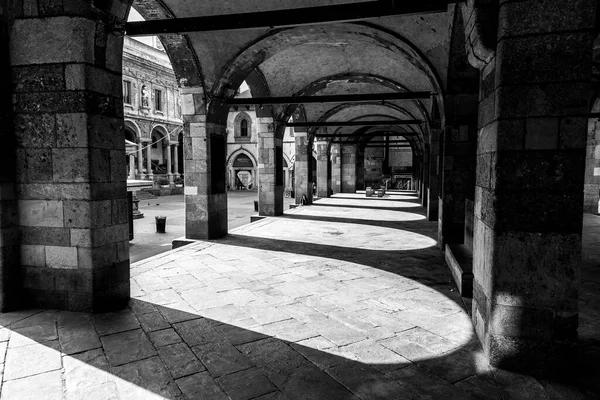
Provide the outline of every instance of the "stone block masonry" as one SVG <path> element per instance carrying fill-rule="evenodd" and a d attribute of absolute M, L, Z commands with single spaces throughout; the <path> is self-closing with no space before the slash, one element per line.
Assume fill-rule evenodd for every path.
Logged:
<path fill-rule="evenodd" d="M 16 184 L 15 197 L 18 208 L 18 223 L 21 237 L 20 260 L 23 294 L 16 307 L 31 306 L 90 311 L 101 311 L 124 307 L 129 297 L 129 262 L 122 108 L 121 75 L 120 61 L 112 63 L 114 53 L 122 55 L 122 39 L 116 40 L 108 33 L 109 21 L 124 17 L 126 8 L 112 7 L 106 11 L 84 1 L 75 9 L 69 1 L 53 7 L 23 7 L 24 19 L 18 14 L 10 33 L 10 53 L 17 162 L 14 180 Z M 67 10 L 70 16 L 60 16 Z"/>

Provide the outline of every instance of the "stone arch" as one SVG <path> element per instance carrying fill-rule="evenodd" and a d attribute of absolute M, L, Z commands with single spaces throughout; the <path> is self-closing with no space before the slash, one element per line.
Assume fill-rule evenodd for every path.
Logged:
<path fill-rule="evenodd" d="M 228 166 L 234 162 L 237 157 L 241 154 L 245 154 L 246 155 L 250 158 L 253 163 L 254 167 L 258 167 L 258 162 L 255 156 L 249 151 L 245 149 L 241 148 L 235 150 L 231 153 L 227 159 L 227 164 Z"/>
<path fill-rule="evenodd" d="M 151 129 L 150 132 L 151 138 L 152 138 L 155 131 L 160 134 L 163 138 L 162 143 L 162 147 L 167 147 L 170 143 L 171 142 L 169 132 L 165 125 L 161 124 L 154 124 Z"/>
<path fill-rule="evenodd" d="M 489 1 L 469 0 L 468 1 L 456 4 L 456 14 L 461 13 L 464 24 L 464 29 L 465 45 L 469 61 L 472 66 L 479 69 L 483 69 L 491 61 L 495 54 L 496 46 L 496 35 L 498 27 L 498 0 Z"/>
<path fill-rule="evenodd" d="M 128 129 L 133 133 L 134 137 L 132 141 L 138 143 L 141 139 L 141 130 L 137 123 L 134 121 L 130 119 L 125 119 L 124 122 L 124 126 L 126 130 Z"/>

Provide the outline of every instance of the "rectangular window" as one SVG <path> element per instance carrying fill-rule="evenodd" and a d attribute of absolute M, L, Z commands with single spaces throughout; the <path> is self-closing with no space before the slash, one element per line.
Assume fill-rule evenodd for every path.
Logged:
<path fill-rule="evenodd" d="M 155 110 L 158 111 L 162 111 L 163 109 L 162 94 L 162 90 L 155 89 Z"/>
<path fill-rule="evenodd" d="M 131 101 L 131 82 L 123 80 L 123 102 L 126 104 L 132 104 Z"/>

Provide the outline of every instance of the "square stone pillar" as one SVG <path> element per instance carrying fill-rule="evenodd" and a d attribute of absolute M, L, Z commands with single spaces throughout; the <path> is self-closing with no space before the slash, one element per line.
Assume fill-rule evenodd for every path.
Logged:
<path fill-rule="evenodd" d="M 430 160 L 429 162 L 430 156 L 430 148 L 429 144 L 425 144 L 424 149 L 423 155 L 421 161 L 421 167 L 423 180 L 422 185 L 422 191 L 421 202 L 422 206 L 426 207 L 428 203 L 429 182 L 430 176 L 429 177 Z"/>
<path fill-rule="evenodd" d="M 272 216 L 283 215 L 283 167 L 282 138 L 275 138 L 273 118 L 257 118 L 258 130 L 258 134 L 259 190 L 259 215 L 264 216 Z"/>
<path fill-rule="evenodd" d="M 341 174 L 342 172 L 341 167 L 342 159 L 341 152 L 341 148 L 339 143 L 333 143 L 330 150 L 331 154 L 331 179 L 332 189 L 334 193 L 341 193 Z"/>
<path fill-rule="evenodd" d="M 476 139 L 476 128 L 472 125 L 461 125 L 457 127 L 446 127 L 443 132 L 442 141 L 443 139 L 441 162 L 441 190 L 439 204 L 438 245 L 443 249 L 446 243 L 455 244 L 462 244 L 464 240 L 465 214 L 465 200 L 468 194 L 472 192 L 474 171 L 471 164 L 472 154 L 474 150 L 473 143 Z"/>
<path fill-rule="evenodd" d="M 481 72 L 481 82 L 475 202 L 474 272 L 473 323 L 491 364 L 502 368 L 544 373 L 557 368 L 573 368 L 570 359 L 576 351 L 574 346 L 577 340 L 579 275 L 581 256 L 582 210 L 588 104 L 590 96 L 591 66 L 595 18 L 595 12 L 582 12 L 577 7 L 565 8 L 562 0 L 550 0 L 540 7 L 538 1 L 501 2 L 496 54 Z"/>
<path fill-rule="evenodd" d="M 122 38 L 109 32 L 110 25 L 99 12 L 92 15 L 90 4 L 81 1 L 81 7 L 72 9 L 69 17 L 57 15 L 53 8 L 37 9 L 22 19 L 17 15 L 10 32 L 10 60 L 12 65 L 14 129 L 17 141 L 16 190 L 20 236 L 20 265 L 11 265 L 10 269 L 18 269 L 22 280 L 2 284 L 21 287 L 23 303 L 15 306 L 53 308 L 77 311 L 106 311 L 126 307 L 130 295 L 128 202 L 127 198 L 123 111 L 121 79 Z M 125 16 L 123 8 L 122 15 L 112 16 L 122 21 Z M 3 214 L 3 223 L 13 216 Z M 7 267 L 3 258 L 3 269 Z"/>
<path fill-rule="evenodd" d="M 426 206 L 427 212 L 427 217 L 429 221 L 437 221 L 439 212 L 439 189 L 440 181 L 439 177 L 440 159 L 440 144 L 439 142 L 441 131 L 440 129 L 431 129 L 430 136 L 430 147 L 429 170 L 428 201 Z"/>
<path fill-rule="evenodd" d="M 315 142 L 317 151 L 317 197 L 324 198 L 329 197 L 329 182 L 328 178 L 329 166 L 329 156 L 328 152 L 329 144 L 327 141 L 321 141 L 319 142 Z"/>
<path fill-rule="evenodd" d="M 356 154 L 356 168 L 355 172 L 356 176 L 356 183 L 355 190 L 365 190 L 365 151 L 364 147 L 358 147 Z"/>
<path fill-rule="evenodd" d="M 203 89 L 196 87 L 180 88 L 183 106 L 184 132 L 184 178 L 185 186 L 184 190 L 185 198 L 185 234 L 187 239 L 204 240 L 218 238 L 228 234 L 228 216 L 226 186 L 226 149 L 225 126 L 207 123 L 205 115 L 201 114 L 204 110 Z"/>
<path fill-rule="evenodd" d="M 311 181 L 310 166 L 312 155 L 312 146 L 310 146 L 306 132 L 296 132 L 295 135 L 295 173 L 295 204 L 301 204 L 303 196 L 306 196 L 306 204 L 312 204 L 313 192 L 313 182 Z"/>
<path fill-rule="evenodd" d="M 341 145 L 342 156 L 342 160 L 341 191 L 343 193 L 356 193 L 356 156 L 357 150 L 356 146 L 352 145 Z"/>

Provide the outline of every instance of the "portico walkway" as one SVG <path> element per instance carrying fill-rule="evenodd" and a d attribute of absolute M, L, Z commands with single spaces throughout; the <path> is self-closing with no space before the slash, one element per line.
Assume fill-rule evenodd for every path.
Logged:
<path fill-rule="evenodd" d="M 435 241 L 437 224 L 426 220 L 414 194 L 407 193 L 367 199 L 362 195 L 343 194 L 286 212 L 283 217 L 269 218 L 234 230 L 223 240 L 199 242 L 132 265 L 132 302 L 129 310 L 114 314 L 94 315 L 56 311 L 27 311 L 0 315 L 0 358 L 3 368 L 2 399 L 152 399 L 156 398 L 207 399 L 431 399 L 588 398 L 579 391 L 551 382 L 491 369 L 487 365 L 468 316 Z"/>

